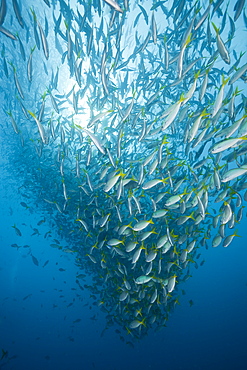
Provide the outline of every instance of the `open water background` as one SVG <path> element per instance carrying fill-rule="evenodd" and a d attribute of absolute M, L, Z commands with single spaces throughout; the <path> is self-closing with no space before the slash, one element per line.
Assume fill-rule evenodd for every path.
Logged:
<path fill-rule="evenodd" d="M 243 370 L 247 369 L 247 226 L 246 207 L 244 211 L 244 218 L 238 228 L 238 233 L 242 237 L 236 237 L 228 248 L 201 248 L 202 258 L 206 261 L 204 265 L 192 270 L 194 275 L 182 285 L 186 294 L 179 297 L 180 303 L 170 317 L 166 328 L 157 333 L 151 332 L 139 342 L 124 336 L 124 342 L 116 331 L 117 327 L 111 327 L 105 331 L 105 314 L 96 306 L 87 289 L 81 290 L 76 283 L 76 275 L 81 272 L 75 264 L 75 257 L 50 247 L 51 240 L 59 237 L 47 221 L 38 227 L 37 223 L 44 217 L 40 212 L 38 204 L 29 204 L 27 199 L 20 195 L 21 179 L 12 174 L 10 168 L 15 165 L 11 153 L 11 141 L 5 142 L 6 136 L 1 124 L 0 139 L 0 301 L 0 348 L 8 352 L 8 358 L 0 361 L 0 369 L 29 370 L 57 369 L 62 370 L 80 369 L 91 370 L 136 370 L 157 369 L 178 370 L 206 369 L 229 370 L 234 369 Z M 39 266 L 34 265 L 28 248 L 14 248 L 10 246 L 15 243 L 22 246 L 29 245 L 33 255 L 39 260 Z M 22 231 L 22 237 L 17 236 L 13 227 L 14 223 Z M 90 275 L 81 283 L 91 285 Z M 36 226 L 41 235 L 31 235 Z M 27 210 L 19 203 L 24 202 L 31 206 Z M 47 231 L 51 232 L 51 238 L 43 238 Z M 6 116 L 0 111 L 1 120 L 7 120 Z M 129 340 L 134 343 L 134 348 L 125 342 Z M 62 245 L 69 244 L 63 240 L 59 240 Z M 48 265 L 42 267 L 48 259 Z M 194 304 L 190 308 L 190 299 Z M 9 157 L 12 163 L 9 167 Z"/>

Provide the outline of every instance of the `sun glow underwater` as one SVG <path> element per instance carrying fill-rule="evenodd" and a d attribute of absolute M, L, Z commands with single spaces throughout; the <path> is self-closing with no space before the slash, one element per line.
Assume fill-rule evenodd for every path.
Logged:
<path fill-rule="evenodd" d="M 20 193 L 29 195 L 27 208 L 34 202 L 38 203 L 40 211 L 57 226 L 55 232 L 70 245 L 64 252 L 76 255 L 76 264 L 83 273 L 76 278 L 79 286 L 85 276 L 91 276 L 92 284 L 86 286 L 93 295 L 98 306 L 106 315 L 106 328 L 118 324 L 130 338 L 140 339 L 150 331 L 164 328 L 194 270 L 205 262 L 199 259 L 201 249 L 228 247 L 238 234 L 236 227 L 241 221 L 247 196 L 247 105 L 246 92 L 247 70 L 245 41 L 247 22 L 243 0 L 237 0 L 234 4 L 221 1 L 146 1 L 110 0 L 72 1 L 56 0 L 32 1 L 2 0 L 0 10 L 1 85 L 0 90 L 4 119 L 2 123 L 11 171 L 22 184 Z M 20 227 L 14 225 L 17 236 L 22 237 Z M 32 262 L 38 266 L 38 260 L 32 255 Z"/>

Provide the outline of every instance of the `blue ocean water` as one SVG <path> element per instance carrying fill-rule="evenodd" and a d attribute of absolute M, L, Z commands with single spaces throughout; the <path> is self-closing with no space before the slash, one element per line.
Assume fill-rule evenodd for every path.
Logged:
<path fill-rule="evenodd" d="M 105 316 L 90 299 L 88 290 L 80 290 L 75 282 L 78 271 L 75 265 L 75 258 L 50 247 L 50 243 L 43 237 L 47 227 L 40 228 L 41 236 L 30 236 L 32 229 L 42 217 L 21 207 L 17 183 L 13 184 L 11 176 L 1 172 L 1 312 L 1 348 L 8 351 L 8 359 L 1 364 L 3 369 L 127 369 L 157 369 L 161 368 L 174 369 L 245 369 L 247 360 L 246 347 L 247 322 L 246 318 L 247 300 L 246 240 L 247 236 L 245 220 L 239 228 L 240 238 L 235 238 L 230 247 L 203 250 L 203 256 L 206 260 L 205 264 L 193 272 L 193 277 L 184 283 L 185 296 L 180 296 L 180 301 L 164 329 L 157 333 L 151 333 L 140 341 L 134 342 L 134 349 L 123 342 L 115 331 L 118 327 L 111 327 L 101 336 L 105 326 Z M 34 265 L 25 249 L 10 248 L 13 243 L 21 245 L 29 244 L 33 254 L 39 259 L 39 266 Z M 22 237 L 18 237 L 11 227 L 13 223 L 21 225 Z M 43 268 L 42 266 L 48 258 L 50 262 Z M 192 299 L 194 304 L 191 308 L 188 301 Z M 84 281 L 90 284 L 90 277 Z M 72 323 L 78 319 L 82 320 L 77 323 Z M 59 268 L 65 269 L 62 273 Z"/>
<path fill-rule="evenodd" d="M 209 240 L 208 249 L 203 246 L 199 247 L 201 256 L 196 269 L 193 265 L 190 272 L 192 277 L 180 285 L 179 302 L 171 313 L 165 327 L 158 331 L 151 330 L 140 339 L 133 338 L 114 322 L 110 326 L 106 321 L 106 313 L 101 310 L 96 296 L 86 287 L 95 284 L 88 270 L 84 271 L 76 254 L 70 252 L 70 238 L 65 224 L 60 224 L 56 213 L 51 211 L 47 204 L 47 210 L 35 191 L 39 189 L 38 176 L 32 175 L 38 172 L 37 153 L 22 146 L 10 123 L 10 117 L 5 113 L 6 109 L 12 109 L 19 125 L 21 109 L 17 107 L 16 90 L 13 79 L 6 79 L 2 70 L 1 102 L 0 155 L 0 248 L 1 252 L 0 267 L 0 352 L 0 369 L 64 369 L 98 369 L 103 370 L 144 369 L 247 369 L 247 267 L 247 248 L 246 207 L 243 211 L 243 219 L 237 226 L 239 237 L 235 237 L 229 247 L 212 248 Z M 39 15 L 45 12 L 49 21 L 49 27 L 53 29 L 52 16 L 45 4 L 38 6 L 35 2 L 27 1 L 20 7 L 27 23 L 30 22 L 27 12 L 28 6 L 33 6 Z M 35 75 L 38 81 L 32 82 L 31 91 L 34 97 L 38 90 L 40 81 L 47 78 L 40 59 L 35 59 Z M 18 29 L 14 13 L 8 1 L 8 17 L 6 21 L 10 29 Z M 16 50 L 11 41 L 1 34 L 0 40 L 8 49 L 7 59 L 11 61 L 9 50 Z M 51 48 L 48 66 L 49 78 L 56 54 Z M 19 75 L 23 88 L 27 94 L 29 86 L 25 78 Z M 63 85 L 61 93 L 67 93 L 74 86 L 71 82 L 66 92 Z M 33 44 L 29 41 L 25 50 L 28 55 Z M 76 282 L 78 274 L 85 274 L 84 278 Z M 242 17 L 236 32 L 241 30 Z M 117 313 L 113 311 L 107 314 L 114 317 Z M 43 150 L 44 159 L 50 155 Z M 13 226 L 22 232 L 20 237 Z M 32 104 L 28 102 L 32 107 L 36 107 L 35 99 Z M 45 167 L 45 161 L 38 164 Z M 10 106 L 9 99 L 15 102 Z M 28 136 L 23 127 L 24 136 Z M 50 194 L 47 188 L 47 199 Z M 35 171 L 27 171 L 33 167 Z M 235 52 L 240 53 L 236 46 Z M 171 4 L 165 4 L 169 9 Z"/>

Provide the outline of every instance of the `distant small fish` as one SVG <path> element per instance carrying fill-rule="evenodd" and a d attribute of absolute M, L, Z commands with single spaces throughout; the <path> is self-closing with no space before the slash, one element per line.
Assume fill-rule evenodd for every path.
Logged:
<path fill-rule="evenodd" d="M 32 293 L 28 295 L 23 298 L 23 301 L 27 299 L 32 296 Z"/>
<path fill-rule="evenodd" d="M 39 226 L 43 223 L 45 222 L 45 218 L 41 220 L 36 224 Z"/>
<path fill-rule="evenodd" d="M 10 247 L 17 248 L 17 250 L 22 246 L 19 246 L 15 243 L 10 245 L 12 246 Z"/>
<path fill-rule="evenodd" d="M 30 207 L 24 202 L 20 202 L 21 206 L 27 209 Z"/>
<path fill-rule="evenodd" d="M 2 360 L 6 357 L 8 357 L 8 351 L 6 351 L 3 349 L 2 348 L 2 353 L 1 360 Z"/>
<path fill-rule="evenodd" d="M 80 318 L 75 320 L 74 319 L 73 323 L 78 323 L 82 320 Z"/>
<path fill-rule="evenodd" d="M 44 268 L 49 262 L 49 260 L 46 260 L 43 266 Z"/>
<path fill-rule="evenodd" d="M 32 236 L 37 235 L 41 235 L 38 229 L 37 228 L 33 228 L 34 233 L 30 235 Z"/>
<path fill-rule="evenodd" d="M 46 240 L 47 237 L 51 237 L 51 231 L 49 231 L 45 233 L 44 237 Z"/>
<path fill-rule="evenodd" d="M 33 263 L 37 266 L 39 266 L 39 262 L 38 262 L 37 258 L 32 255 L 31 255 Z"/>
<path fill-rule="evenodd" d="M 16 225 L 12 226 L 15 230 L 16 234 L 16 235 L 21 236 L 22 236 L 22 234 L 20 230 L 16 227 Z"/>
<path fill-rule="evenodd" d="M 194 303 L 191 299 L 189 302 L 191 308 L 194 304 Z"/>
<path fill-rule="evenodd" d="M 55 244 L 50 244 L 51 247 L 54 248 L 62 249 L 63 248 L 59 245 Z"/>

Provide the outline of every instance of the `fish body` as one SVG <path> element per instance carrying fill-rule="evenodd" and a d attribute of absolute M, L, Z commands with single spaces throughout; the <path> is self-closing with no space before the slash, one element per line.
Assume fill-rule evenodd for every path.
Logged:
<path fill-rule="evenodd" d="M 224 174 L 221 179 L 221 180 L 223 183 L 228 182 L 236 178 L 237 177 L 241 176 L 247 172 L 247 168 L 241 167 L 239 168 L 232 169 L 224 173 Z"/>
<path fill-rule="evenodd" d="M 12 2 L 15 14 L 18 21 L 21 27 L 24 28 L 24 22 L 22 17 L 21 14 L 19 6 L 17 0 L 12 0 Z"/>
<path fill-rule="evenodd" d="M 37 118 L 35 114 L 29 111 L 28 112 L 34 119 L 38 127 L 39 133 L 43 143 L 45 144 L 46 142 L 46 134 L 43 126 L 39 119 Z"/>
<path fill-rule="evenodd" d="M 123 13 L 123 11 L 120 7 L 116 1 L 112 0 L 104 0 L 105 2 L 109 4 L 109 5 L 113 7 L 113 9 L 121 13 Z"/>
<path fill-rule="evenodd" d="M 135 279 L 135 283 L 139 285 L 140 284 L 145 284 L 149 282 L 152 278 L 153 277 L 142 275 Z"/>
<path fill-rule="evenodd" d="M 146 228 L 149 224 L 153 224 L 153 221 L 151 220 L 147 221 L 149 220 L 142 220 L 144 221 L 140 221 L 136 223 L 132 229 L 135 231 L 139 232 L 140 231 Z"/>
<path fill-rule="evenodd" d="M 217 28 L 213 22 L 212 23 L 212 24 L 214 28 L 216 33 L 216 37 L 217 47 L 220 55 L 222 59 L 226 64 L 230 64 L 230 56 L 228 51 L 224 43 L 221 38 L 219 33 L 219 29 Z"/>

